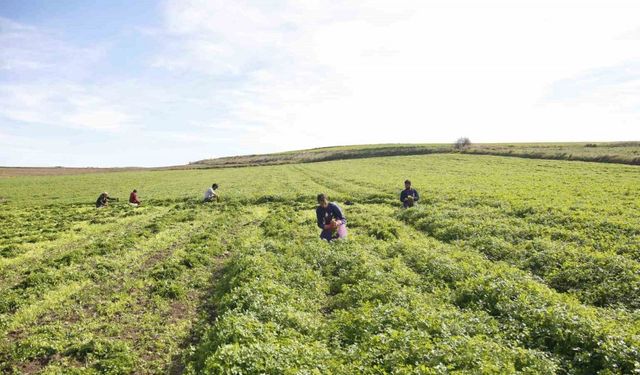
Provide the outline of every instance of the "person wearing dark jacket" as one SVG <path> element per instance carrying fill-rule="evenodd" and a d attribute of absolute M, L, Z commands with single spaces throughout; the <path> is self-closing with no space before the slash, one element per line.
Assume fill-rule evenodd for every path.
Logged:
<path fill-rule="evenodd" d="M 338 205 L 329 201 L 325 194 L 319 194 L 317 197 L 318 207 L 316 208 L 317 224 L 322 231 L 319 238 L 329 241 L 329 242 L 335 239 L 343 239 L 347 237 L 346 218 Z"/>
<path fill-rule="evenodd" d="M 107 192 L 102 192 L 96 201 L 96 208 L 100 208 L 105 207 L 107 206 L 109 201 L 117 201 L 117 198 L 110 198 Z"/>
<path fill-rule="evenodd" d="M 401 191 L 400 198 L 401 202 L 403 202 L 403 207 L 406 208 L 413 207 L 415 203 L 419 200 L 419 195 L 416 190 L 411 188 L 411 180 L 405 180 L 405 189 Z"/>

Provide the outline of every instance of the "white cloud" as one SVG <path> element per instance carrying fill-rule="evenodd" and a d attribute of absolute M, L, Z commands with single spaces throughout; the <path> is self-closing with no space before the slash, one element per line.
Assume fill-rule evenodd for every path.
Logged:
<path fill-rule="evenodd" d="M 638 27 L 637 4 L 627 1 L 604 2 L 546 1 L 494 2 L 492 7 L 469 1 L 398 1 L 390 8 L 386 2 L 368 1 L 355 3 L 321 2 L 278 2 L 278 6 L 261 2 L 169 1 L 166 8 L 167 30 L 182 51 L 174 61 L 181 69 L 216 74 L 230 73 L 244 77 L 242 83 L 226 92 L 229 109 L 223 121 L 260 127 L 243 134 L 242 143 L 248 148 L 262 151 L 344 143 L 450 141 L 460 135 L 469 135 L 480 141 L 541 140 L 571 140 L 579 128 L 583 138 L 640 138 L 640 130 L 627 128 L 640 118 L 639 107 L 619 101 L 637 95 L 635 83 L 608 87 L 581 99 L 577 105 L 547 101 L 550 88 L 558 82 L 598 68 L 640 61 L 640 46 L 635 40 L 622 40 L 619 36 Z"/>
<path fill-rule="evenodd" d="M 0 109 L 0 116 L 15 122 L 40 125 L 107 131 L 113 131 L 118 130 L 132 122 L 133 118 L 117 105 L 101 96 L 99 87 L 83 86 L 76 84 L 54 82 L 46 84 L 6 84 L 0 85 L 0 101 L 3 105 Z"/>
<path fill-rule="evenodd" d="M 88 74 L 91 65 L 103 57 L 107 51 L 100 45 L 94 45 L 88 48 L 75 46 L 65 43 L 60 35 L 53 31 L 46 30 L 12 21 L 8 19 L 0 17 L 0 67 L 0 73 L 5 72 L 13 75 L 29 73 L 33 76 L 40 75 L 53 75 L 59 79 L 67 77 L 77 77 Z"/>
<path fill-rule="evenodd" d="M 67 123 L 81 128 L 85 127 L 98 130 L 114 130 L 119 129 L 122 125 L 129 121 L 129 116 L 116 110 L 101 109 L 86 110 L 86 109 L 67 115 L 62 118 L 63 123 Z"/>
<path fill-rule="evenodd" d="M 590 70 L 577 76 L 555 82 L 550 88 L 546 101 L 560 103 L 567 105 L 580 106 L 586 107 L 595 106 L 607 108 L 614 112 L 634 114 L 640 111 L 640 62 L 632 64 L 623 64 L 615 66 Z"/>
<path fill-rule="evenodd" d="M 0 17 L 0 72 L 5 79 L 0 82 L 0 117 L 16 123 L 108 131 L 118 130 L 132 121 L 133 117 L 125 112 L 124 106 L 103 95 L 105 88 L 101 85 L 88 83 L 83 79 L 92 73 L 93 67 L 104 55 L 106 51 L 98 45 L 91 48 L 81 48 L 67 42 L 55 32 L 19 23 Z"/>
<path fill-rule="evenodd" d="M 637 27 L 637 28 L 623 32 L 618 38 L 618 39 L 625 40 L 636 40 L 636 41 L 640 40 L 640 27 Z"/>

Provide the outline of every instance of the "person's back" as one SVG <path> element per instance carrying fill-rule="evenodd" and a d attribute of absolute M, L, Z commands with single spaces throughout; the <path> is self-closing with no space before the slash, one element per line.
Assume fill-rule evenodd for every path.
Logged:
<path fill-rule="evenodd" d="M 100 194 L 100 195 L 96 201 L 96 208 L 100 208 L 105 207 L 108 205 L 109 200 L 114 200 L 111 198 L 109 198 L 108 193 L 104 192 Z"/>
<path fill-rule="evenodd" d="M 100 208 L 106 206 L 107 201 L 106 200 L 104 197 L 104 193 L 100 194 L 96 201 L 96 208 Z"/>
<path fill-rule="evenodd" d="M 102 208 L 108 206 L 109 201 L 118 201 L 118 198 L 111 198 L 107 192 L 102 192 L 96 201 L 96 208 Z"/>
<path fill-rule="evenodd" d="M 206 190 L 205 191 L 204 196 L 204 200 L 210 200 L 214 195 L 215 197 L 215 191 L 210 187 Z"/>
<path fill-rule="evenodd" d="M 135 189 L 130 193 L 129 202 L 130 204 L 134 205 L 138 205 L 141 203 L 137 195 L 137 190 Z"/>

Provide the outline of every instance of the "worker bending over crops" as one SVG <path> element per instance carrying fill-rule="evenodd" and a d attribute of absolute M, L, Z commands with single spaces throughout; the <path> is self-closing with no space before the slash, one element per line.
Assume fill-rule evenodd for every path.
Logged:
<path fill-rule="evenodd" d="M 139 206 L 141 203 L 137 195 L 137 190 L 135 189 L 130 193 L 129 202 L 130 204 L 135 206 Z"/>
<path fill-rule="evenodd" d="M 324 193 L 317 196 L 318 207 L 316 208 L 317 222 L 318 227 L 322 229 L 320 236 L 320 238 L 329 241 L 329 242 L 334 239 L 341 239 L 346 238 L 347 234 L 346 222 L 346 218 L 338 205 L 334 203 L 329 202 L 327 197 Z"/>
<path fill-rule="evenodd" d="M 406 179 L 404 183 L 406 188 L 400 193 L 400 199 L 403 203 L 403 207 L 406 208 L 413 207 L 415 203 L 419 200 L 419 195 L 417 191 L 411 187 L 411 181 Z"/>
<path fill-rule="evenodd" d="M 219 188 L 218 184 L 214 183 L 211 187 L 206 190 L 204 196 L 204 202 L 210 202 L 214 200 L 218 201 L 219 197 L 215 190 Z"/>
<path fill-rule="evenodd" d="M 117 201 L 117 198 L 110 198 L 107 192 L 102 192 L 96 201 L 96 208 L 100 208 L 105 207 L 107 206 L 109 201 Z"/>

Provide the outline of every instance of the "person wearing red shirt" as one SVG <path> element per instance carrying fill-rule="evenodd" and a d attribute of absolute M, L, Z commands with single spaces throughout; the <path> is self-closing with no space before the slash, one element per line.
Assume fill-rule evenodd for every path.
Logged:
<path fill-rule="evenodd" d="M 130 193 L 129 202 L 131 204 L 137 206 L 141 204 L 140 200 L 138 198 L 136 189 L 135 189 Z"/>

